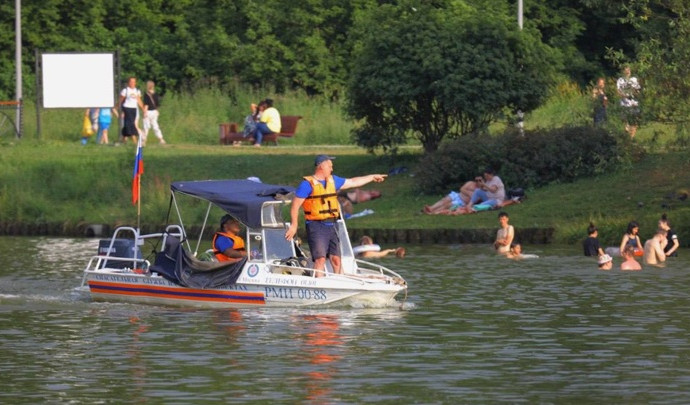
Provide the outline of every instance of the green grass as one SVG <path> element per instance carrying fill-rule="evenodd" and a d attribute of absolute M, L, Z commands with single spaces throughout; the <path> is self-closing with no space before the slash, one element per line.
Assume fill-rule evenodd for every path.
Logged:
<path fill-rule="evenodd" d="M 419 148 L 406 148 L 395 158 L 368 155 L 359 148 L 340 146 L 290 146 L 268 147 L 258 150 L 248 147 L 181 145 L 151 145 L 144 150 L 145 171 L 142 183 L 142 216 L 145 223 L 156 225 L 165 223 L 169 200 L 170 181 L 233 178 L 260 177 L 264 182 L 294 185 L 313 170 L 313 156 L 319 153 L 335 154 L 335 174 L 350 177 L 376 172 L 387 173 L 391 167 L 408 166 L 408 172 L 390 177 L 385 183 L 367 187 L 380 189 L 383 198 L 355 206 L 356 211 L 366 208 L 374 209 L 376 214 L 351 220 L 348 227 L 364 229 L 376 228 L 401 229 L 495 228 L 497 223 L 495 212 L 454 217 L 421 215 L 419 209 L 441 197 L 420 194 L 416 189 L 415 168 L 421 153 Z M 136 224 L 136 209 L 131 203 L 131 180 L 134 148 L 132 144 L 115 147 L 81 146 L 76 144 L 23 142 L 0 147 L 0 219 L 19 222 Z M 572 243 L 583 238 L 588 223 L 593 220 L 600 228 L 601 240 L 609 244 L 617 242 L 628 221 L 635 219 L 641 223 L 643 236 L 651 235 L 660 214 L 666 210 L 683 241 L 690 235 L 690 201 L 666 200 L 667 193 L 689 192 L 686 174 L 690 169 L 690 157 L 685 153 L 651 154 L 633 166 L 619 172 L 530 191 L 525 202 L 506 208 L 515 227 L 555 227 L 557 242 Z M 188 223 L 201 224 L 205 208 L 200 203 L 187 201 L 190 205 Z M 671 205 L 672 209 L 662 209 L 662 204 Z"/>
<path fill-rule="evenodd" d="M 260 91 L 249 88 L 224 91 L 217 89 L 202 88 L 191 94 L 182 93 L 178 94 L 169 93 L 162 97 L 159 122 L 166 139 L 172 143 L 184 143 L 202 145 L 218 144 L 218 124 L 224 122 L 237 122 L 241 125 L 245 116 L 250 113 L 250 105 L 268 97 L 274 99 L 274 104 L 283 115 L 298 115 L 303 117 L 298 126 L 297 136 L 293 138 L 283 138 L 279 140 L 284 145 L 351 144 L 350 135 L 352 124 L 345 116 L 339 103 L 332 102 L 321 97 L 310 97 L 298 92 L 291 92 L 280 95 L 273 94 L 269 91 Z M 84 109 L 41 109 L 41 140 L 46 141 L 79 142 L 81 127 Z M 24 110 L 24 139 L 34 140 L 38 138 L 35 103 L 27 99 Z M 109 138 L 111 142 L 117 140 L 117 124 L 112 125 Z"/>
<path fill-rule="evenodd" d="M 278 94 L 269 89 L 256 89 L 246 86 L 238 86 L 227 90 L 215 88 L 200 88 L 191 93 L 168 93 L 162 98 L 160 122 L 165 137 L 169 142 L 178 144 L 213 145 L 218 143 L 218 124 L 222 122 L 236 122 L 240 124 L 249 112 L 249 105 L 267 97 L 273 98 L 276 106 L 283 115 L 299 115 L 303 117 L 298 126 L 297 135 L 293 138 L 280 139 L 281 144 L 292 146 L 311 145 L 353 145 L 350 132 L 354 123 L 347 118 L 343 110 L 343 102 L 334 102 L 321 96 L 310 96 L 296 91 Z M 588 125 L 591 121 L 592 104 L 587 91 L 579 88 L 571 83 L 565 82 L 554 89 L 546 103 L 538 109 L 525 116 L 525 129 L 560 127 L 566 125 Z M 80 109 L 42 109 L 40 113 L 41 121 L 41 140 L 51 142 L 79 142 L 82 120 L 84 111 Z M 666 124 L 650 122 L 641 126 L 637 138 L 647 148 L 654 151 L 677 149 L 676 140 L 678 136 L 674 127 Z M 26 100 L 24 111 L 24 139 L 37 140 L 36 108 L 32 100 Z M 614 103 L 609 110 L 609 125 L 620 128 L 624 127 Z M 501 133 L 507 125 L 507 120 L 502 120 L 491 125 L 491 133 Z M 112 125 L 110 141 L 116 140 L 117 125 Z M 418 145 L 417 141 L 411 140 L 409 145 Z M 0 138 L 0 143 L 7 141 Z"/>
<path fill-rule="evenodd" d="M 313 156 L 320 153 L 336 154 L 336 173 L 348 177 L 375 172 L 387 173 L 391 167 L 404 166 L 410 170 L 376 186 L 385 197 L 356 207 L 356 211 L 371 207 L 377 214 L 351 220 L 349 227 L 362 229 L 377 228 L 396 229 L 419 228 L 495 228 L 495 212 L 457 217 L 432 217 L 419 214 L 422 205 L 432 203 L 442 196 L 421 195 L 416 188 L 415 168 L 422 152 L 420 146 L 414 142 L 402 148 L 396 157 L 372 155 L 352 145 L 349 133 L 353 123 L 345 118 L 340 104 L 298 93 L 275 96 L 271 92 L 237 88 L 225 92 L 215 89 L 199 89 L 193 95 L 169 94 L 164 99 L 160 121 L 169 145 L 161 147 L 154 143 L 146 147 L 142 215 L 147 224 L 164 224 L 169 202 L 169 182 L 183 180 L 259 177 L 266 182 L 296 185 L 300 178 L 312 171 Z M 131 176 L 134 153 L 133 144 L 116 146 L 78 145 L 83 110 L 42 110 L 42 139 L 36 140 L 35 108 L 29 103 L 25 111 L 25 135 L 22 140 L 0 139 L 0 222 L 37 223 L 80 223 L 135 224 L 137 211 L 131 204 Z M 646 158 L 617 172 L 568 184 L 557 184 L 529 191 L 525 203 L 507 208 L 516 227 L 555 227 L 557 242 L 572 243 L 581 239 L 590 220 L 600 227 L 601 239 L 608 244 L 617 243 L 628 221 L 635 219 L 641 222 L 643 236 L 651 234 L 661 213 L 666 209 L 682 240 L 690 240 L 690 210 L 685 202 L 664 199 L 667 194 L 688 191 L 687 173 L 690 168 L 690 161 L 672 128 L 658 122 L 641 126 L 636 140 L 650 152 Z M 296 138 L 281 140 L 280 146 L 260 148 L 219 146 L 217 124 L 224 121 L 242 121 L 250 103 L 271 95 L 284 115 L 303 115 Z M 591 105 L 586 93 L 569 84 L 555 89 L 548 103 L 526 117 L 526 128 L 588 124 Z M 200 203 L 191 203 L 192 221 L 200 224 L 204 213 Z M 613 110 L 609 117 L 609 125 L 622 125 Z M 500 122 L 491 127 L 495 133 L 500 133 L 505 124 Z M 448 185 L 449 191 L 459 185 Z"/>

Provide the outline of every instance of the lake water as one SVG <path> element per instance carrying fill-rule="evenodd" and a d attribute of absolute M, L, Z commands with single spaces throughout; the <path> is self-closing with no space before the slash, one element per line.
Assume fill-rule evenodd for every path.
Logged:
<path fill-rule="evenodd" d="M 495 256 L 487 246 L 407 246 L 407 257 L 379 260 L 403 275 L 409 282 L 409 296 L 401 306 L 385 308 L 206 310 L 96 302 L 76 290 L 88 258 L 97 251 L 97 239 L 26 238 L 1 237 L 0 246 L 0 371 L 3 376 L 0 403 L 291 403 L 470 403 L 688 403 L 690 398 L 690 250 L 685 250 L 664 269 L 645 269 L 641 272 L 599 271 L 593 260 L 581 256 L 580 247 L 527 246 L 524 252 L 538 254 L 541 258 L 516 262 Z"/>

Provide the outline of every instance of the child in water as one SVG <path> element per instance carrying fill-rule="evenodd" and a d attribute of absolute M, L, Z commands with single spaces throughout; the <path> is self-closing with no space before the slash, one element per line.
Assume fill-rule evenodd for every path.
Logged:
<path fill-rule="evenodd" d="M 512 243 L 510 247 L 510 250 L 506 253 L 506 257 L 510 259 L 518 260 L 523 259 L 521 243 Z"/>
<path fill-rule="evenodd" d="M 599 256 L 598 261 L 598 266 L 600 270 L 611 270 L 613 265 L 613 261 L 611 256 L 607 254 L 604 254 Z"/>

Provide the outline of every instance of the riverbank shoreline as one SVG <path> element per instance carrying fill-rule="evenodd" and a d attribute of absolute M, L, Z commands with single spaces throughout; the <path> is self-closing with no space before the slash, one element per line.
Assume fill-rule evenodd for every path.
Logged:
<path fill-rule="evenodd" d="M 496 229 L 487 228 L 471 229 L 445 228 L 433 229 L 396 229 L 374 228 L 355 228 L 347 227 L 350 237 L 355 243 L 364 235 L 370 236 L 379 244 L 395 243 L 400 244 L 453 244 L 476 243 L 491 243 L 495 240 Z M 91 224 L 82 222 L 78 223 L 38 223 L 0 222 L 0 236 L 36 236 L 59 237 L 110 238 L 116 227 L 123 226 L 131 226 L 127 224 Z M 526 244 L 549 244 L 554 243 L 555 228 L 516 228 L 516 240 Z M 164 229 L 165 225 L 142 224 L 141 232 L 145 234 L 160 232 Z M 188 235 L 197 236 L 202 228 L 198 226 L 191 226 L 186 228 Z M 306 235 L 302 229 L 297 234 L 306 241 Z M 209 240 L 211 234 L 207 228 L 206 233 Z"/>

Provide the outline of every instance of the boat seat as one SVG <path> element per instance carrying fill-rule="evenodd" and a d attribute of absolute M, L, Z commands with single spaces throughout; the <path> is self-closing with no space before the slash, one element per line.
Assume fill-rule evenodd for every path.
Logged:
<path fill-rule="evenodd" d="M 307 259 L 303 257 L 300 258 L 296 257 L 289 257 L 291 258 L 282 259 L 276 264 L 271 267 L 271 272 L 275 274 L 303 275 L 311 275 L 311 270 L 306 270 L 312 266 L 311 262 Z"/>
<path fill-rule="evenodd" d="M 242 271 L 246 258 L 238 262 L 212 262 L 199 260 L 187 252 L 177 238 L 168 236 L 163 251 L 157 253 L 154 263 L 150 268 L 151 271 L 158 273 L 167 279 L 183 286 L 195 288 L 213 288 L 221 286 L 234 284 Z"/>

